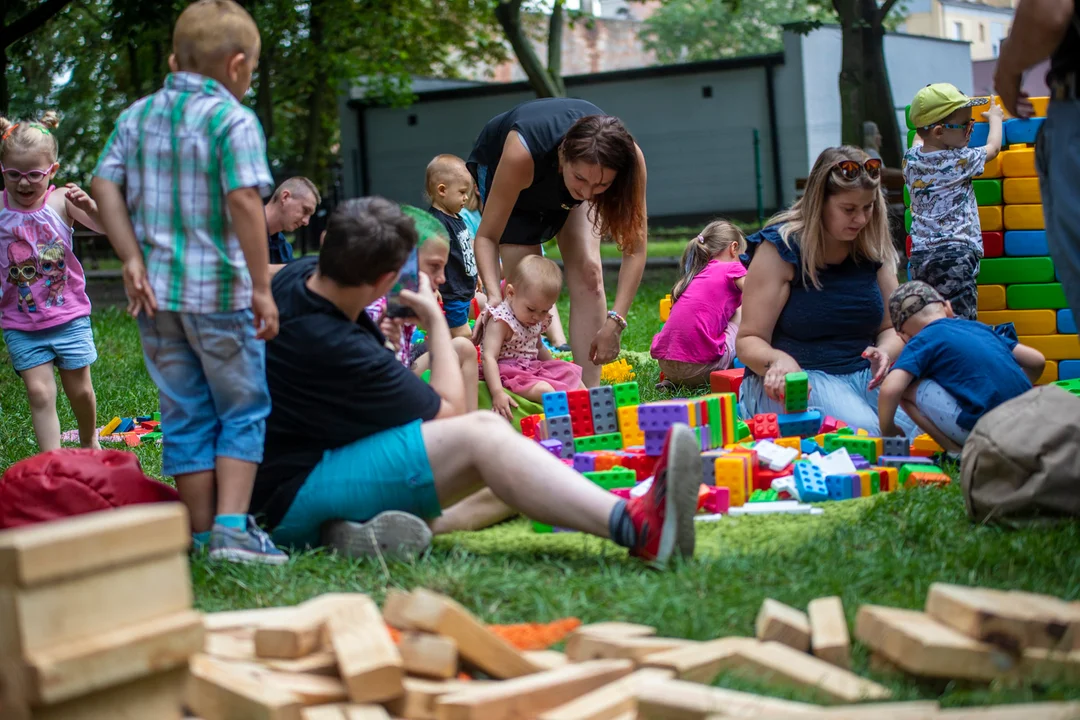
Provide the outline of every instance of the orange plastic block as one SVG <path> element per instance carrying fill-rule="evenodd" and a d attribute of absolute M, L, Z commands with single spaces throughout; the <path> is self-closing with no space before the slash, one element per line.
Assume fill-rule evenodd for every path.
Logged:
<path fill-rule="evenodd" d="M 916 437 L 912 444 L 912 451 L 926 452 L 931 453 L 938 453 L 943 452 L 943 448 L 928 434 L 924 433 Z M 1025 342 L 1021 338 L 1021 343 Z"/>
<path fill-rule="evenodd" d="M 950 485 L 951 479 L 948 475 L 938 472 L 912 472 L 909 477 L 907 483 L 908 486 L 921 485 Z"/>
<path fill-rule="evenodd" d="M 140 445 L 141 440 L 139 435 L 133 432 L 123 434 L 125 444 L 130 447 L 135 447 Z"/>
<path fill-rule="evenodd" d="M 858 471 L 857 474 L 860 479 L 861 489 L 861 497 L 869 497 L 872 493 L 871 483 L 872 471 Z"/>
<path fill-rule="evenodd" d="M 1043 230 L 1045 226 L 1042 204 L 1018 204 L 1016 205 L 1006 205 L 1004 211 L 1004 225 L 1007 230 Z"/>
<path fill-rule="evenodd" d="M 978 302 L 977 306 L 979 311 L 1006 310 L 1006 290 L 1004 285 L 982 285 L 978 287 Z"/>
<path fill-rule="evenodd" d="M 1002 206 L 979 206 L 978 211 L 982 232 L 1001 231 L 1004 227 L 1002 210 Z"/>
<path fill-rule="evenodd" d="M 1005 177 L 1037 177 L 1034 148 L 1025 147 L 1013 150 L 1005 150 L 1000 153 L 1002 171 Z"/>

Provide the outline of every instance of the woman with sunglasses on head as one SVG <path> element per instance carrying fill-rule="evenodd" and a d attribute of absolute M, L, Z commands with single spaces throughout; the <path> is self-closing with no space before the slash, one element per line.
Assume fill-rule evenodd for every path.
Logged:
<path fill-rule="evenodd" d="M 97 204 L 75 184 L 68 184 L 64 192 L 56 192 L 50 183 L 59 168 L 55 131 L 60 121 L 56 112 L 47 112 L 38 120 L 14 122 L 0 116 L 0 172 L 4 181 L 3 203 L 0 209 L 0 326 L 14 368 L 26 385 L 35 435 L 41 452 L 59 448 L 61 441 L 53 366 L 57 367 L 78 424 L 81 446 L 99 448 L 96 427 L 96 399 L 89 368 L 97 357 L 90 324 L 90 301 L 86 294 L 84 273 L 72 249 L 73 220 L 101 233 Z"/>
<path fill-rule="evenodd" d="M 744 418 L 762 413 L 784 413 L 785 375 L 802 370 L 809 376 L 809 405 L 848 424 L 878 435 L 877 389 L 904 344 L 893 328 L 885 302 L 897 285 L 897 257 L 888 229 L 885 200 L 880 187 L 881 162 L 855 147 L 827 148 L 816 160 L 803 195 L 792 207 L 775 215 L 764 229 L 748 238 L 747 271 L 744 284 L 743 315 L 736 342 L 737 356 L 748 367 L 740 391 L 740 412 Z M 916 426 L 900 411 L 895 422 L 910 435 Z"/>

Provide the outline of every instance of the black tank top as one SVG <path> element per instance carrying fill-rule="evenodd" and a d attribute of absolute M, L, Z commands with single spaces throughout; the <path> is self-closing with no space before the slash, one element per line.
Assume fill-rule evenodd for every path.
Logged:
<path fill-rule="evenodd" d="M 577 120 L 585 116 L 605 114 L 598 107 L 584 100 L 568 98 L 548 98 L 525 102 L 489 121 L 480 133 L 467 163 L 475 176 L 477 167 L 487 167 L 483 197 L 489 196 L 491 184 L 508 135 L 512 131 L 516 131 L 525 143 L 534 163 L 534 177 L 531 185 L 520 193 L 502 238 L 518 244 L 538 244 L 554 237 L 562 227 L 571 210 L 582 202 L 573 198 L 566 187 L 558 166 L 558 148 L 566 133 Z"/>
<path fill-rule="evenodd" d="M 1051 60 L 1051 69 L 1048 75 L 1048 81 L 1058 78 L 1063 78 L 1068 72 L 1080 73 L 1080 1 L 1075 6 L 1070 25 L 1063 40 L 1053 54 Z"/>

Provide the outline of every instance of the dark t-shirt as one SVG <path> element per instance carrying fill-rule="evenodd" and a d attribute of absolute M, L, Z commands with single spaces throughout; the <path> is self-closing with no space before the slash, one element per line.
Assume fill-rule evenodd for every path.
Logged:
<path fill-rule="evenodd" d="M 461 217 L 449 215 L 432 206 L 427 210 L 443 224 L 450 242 L 450 253 L 445 272 L 446 282 L 441 285 L 439 289 L 444 301 L 468 301 L 474 297 L 477 277 L 477 270 L 470 231 Z"/>
<path fill-rule="evenodd" d="M 316 269 L 317 257 L 304 257 L 291 263 L 272 280 L 272 292 L 279 311 L 280 333 L 266 345 L 266 368 L 272 408 L 266 424 L 264 459 L 257 472 L 250 512 L 263 517 L 270 529 L 279 524 L 308 475 L 320 461 L 324 452 L 417 420 L 431 420 L 438 414 L 442 401 L 436 392 L 402 365 L 384 345 L 385 339 L 365 312 L 354 323 L 328 300 L 310 291 L 304 284 Z"/>
<path fill-rule="evenodd" d="M 269 264 L 288 264 L 294 259 L 292 247 L 286 239 L 284 233 L 280 232 L 268 235 L 269 254 Z"/>
<path fill-rule="evenodd" d="M 1074 12 L 1070 26 L 1063 40 L 1053 54 L 1051 60 L 1051 69 L 1048 75 L 1048 82 L 1056 77 L 1060 77 L 1069 72 L 1080 73 L 1080 0 L 1074 4 Z"/>
<path fill-rule="evenodd" d="M 572 98 L 547 98 L 525 102 L 489 121 L 478 136 L 468 161 L 469 167 L 487 166 L 486 185 L 481 196 L 487 198 L 508 134 L 515 130 L 523 140 L 534 161 L 533 183 L 520 193 L 504 232 L 504 238 L 511 239 L 517 244 L 538 244 L 555 237 L 573 208 L 580 204 L 567 190 L 558 166 L 558 148 L 567 132 L 581 117 L 604 114 L 600 108 L 586 101 Z"/>

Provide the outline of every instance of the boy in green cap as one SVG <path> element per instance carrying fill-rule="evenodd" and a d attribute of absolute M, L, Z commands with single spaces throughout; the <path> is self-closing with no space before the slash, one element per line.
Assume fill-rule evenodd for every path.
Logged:
<path fill-rule="evenodd" d="M 948 82 L 923 87 L 911 102 L 910 117 L 919 134 L 903 158 L 903 173 L 911 199 L 911 278 L 928 283 L 949 300 L 957 317 L 977 320 L 977 277 L 983 252 L 981 227 L 972 180 L 983 172 L 986 162 L 997 156 L 1001 148 L 1003 111 L 997 103 L 991 103 L 989 112 L 983 113 L 990 123 L 988 141 L 984 147 L 968 147 L 973 126 L 971 107 L 986 103 L 986 98 L 969 98 Z"/>

